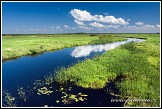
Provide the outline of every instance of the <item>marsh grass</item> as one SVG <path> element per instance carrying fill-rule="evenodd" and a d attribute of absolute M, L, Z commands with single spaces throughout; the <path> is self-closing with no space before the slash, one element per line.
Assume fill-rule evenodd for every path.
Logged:
<path fill-rule="evenodd" d="M 45 84 L 49 85 L 54 83 L 55 79 L 54 81 L 54 75 L 51 73 L 47 74 L 49 75 L 44 76 L 45 82 Z"/>
<path fill-rule="evenodd" d="M 103 44 L 115 42 L 119 41 L 123 41 L 127 39 L 125 38 L 119 37 L 115 37 L 112 35 L 100 35 L 98 39 L 96 40 L 91 41 L 92 44 Z"/>
<path fill-rule="evenodd" d="M 73 66 L 64 70 L 62 70 L 55 75 L 55 79 L 58 83 L 65 84 L 69 82 L 71 82 L 76 85 L 79 86 L 86 88 L 91 88 L 95 89 L 102 88 L 106 85 L 107 82 L 115 80 L 117 76 L 125 77 L 120 80 L 121 81 L 116 81 L 115 84 L 119 91 L 118 94 L 122 97 L 127 97 L 136 99 L 140 99 L 151 100 L 148 102 L 132 102 L 128 101 L 125 105 L 126 106 L 160 106 L 160 73 L 159 75 L 160 69 L 160 38 L 158 34 L 140 34 L 136 35 L 132 34 L 129 34 L 129 37 L 133 37 L 142 38 L 148 39 L 146 41 L 138 43 L 129 43 L 121 46 L 113 50 L 111 50 L 105 53 L 101 56 L 98 56 L 92 59 L 88 59 Z M 121 37 L 128 37 L 128 35 L 122 35 L 121 33 Z"/>

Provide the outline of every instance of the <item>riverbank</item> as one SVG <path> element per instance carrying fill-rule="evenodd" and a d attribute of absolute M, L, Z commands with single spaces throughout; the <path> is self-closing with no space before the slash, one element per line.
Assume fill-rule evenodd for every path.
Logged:
<path fill-rule="evenodd" d="M 115 84 L 119 91 L 118 95 L 122 97 L 126 97 L 127 96 L 129 98 L 127 102 L 125 102 L 125 106 L 155 106 L 155 107 L 160 105 L 160 35 L 158 34 L 118 34 L 119 37 L 126 37 L 143 38 L 147 39 L 146 41 L 138 43 L 131 43 L 123 45 L 113 50 L 111 50 L 107 52 L 103 55 L 101 56 L 97 56 L 92 59 L 88 59 L 85 61 L 79 63 L 69 68 L 60 70 L 55 76 L 55 80 L 59 83 L 61 84 L 65 84 L 70 82 L 78 86 L 80 86 L 86 88 L 91 88 L 95 89 L 102 88 L 106 85 L 107 82 L 112 81 L 116 79 L 116 77 L 120 77 L 120 81 L 116 81 Z M 130 99 L 148 100 L 146 101 L 137 102 L 133 102 Z"/>
<path fill-rule="evenodd" d="M 95 44 L 112 42 L 121 41 L 126 39 L 119 37 L 113 37 L 112 35 L 98 34 L 97 35 L 93 34 L 83 34 L 59 35 L 45 35 L 41 34 L 43 35 L 21 35 L 15 36 L 17 35 L 12 36 L 10 35 L 6 35 L 2 37 L 2 59 L 3 61 L 9 59 L 16 58 L 22 56 L 28 55 L 32 55 L 40 53 L 47 51 L 52 51 L 64 48 L 76 46 L 82 45 Z"/>

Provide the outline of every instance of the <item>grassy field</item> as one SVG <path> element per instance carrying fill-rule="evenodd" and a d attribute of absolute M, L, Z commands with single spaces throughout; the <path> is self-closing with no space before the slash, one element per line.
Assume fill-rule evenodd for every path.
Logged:
<path fill-rule="evenodd" d="M 65 84 L 70 82 L 78 86 L 80 86 L 86 88 L 91 88 L 96 89 L 105 87 L 106 83 L 110 81 L 115 81 L 116 86 L 119 90 L 119 92 L 114 95 L 119 96 L 122 98 L 128 98 L 126 103 L 125 101 L 125 106 L 160 106 L 160 35 L 158 34 L 118 34 L 113 36 L 128 37 L 144 38 L 147 40 L 146 41 L 139 43 L 131 43 L 123 45 L 115 49 L 111 50 L 107 52 L 103 55 L 101 56 L 97 56 L 92 59 L 88 59 L 73 66 L 69 68 L 58 71 L 55 76 L 55 79 L 58 83 Z M 130 101 L 133 100 L 147 100 L 149 101 L 134 102 Z"/>
<path fill-rule="evenodd" d="M 13 36 L 7 35 L 2 37 L 2 60 L 13 58 L 26 55 L 30 55 L 46 51 L 50 51 L 59 49 L 69 47 L 75 46 L 84 45 L 95 43 L 103 43 L 103 39 L 105 39 L 105 35 L 98 35 L 80 34 L 75 34 L 71 35 L 25 35 Z M 122 38 L 109 36 L 104 42 L 105 43 L 113 40 L 114 41 L 119 41 L 124 39 Z"/>

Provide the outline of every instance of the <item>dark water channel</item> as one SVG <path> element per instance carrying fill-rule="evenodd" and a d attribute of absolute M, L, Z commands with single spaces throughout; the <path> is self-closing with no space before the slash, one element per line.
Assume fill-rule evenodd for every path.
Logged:
<path fill-rule="evenodd" d="M 123 102 L 113 102 L 110 100 L 114 99 L 118 99 L 118 98 L 109 94 L 106 87 L 103 89 L 94 90 L 92 89 L 85 89 L 80 87 L 74 86 L 69 85 L 69 86 L 60 86 L 60 85 L 56 83 L 49 87 L 49 89 L 53 91 L 50 95 L 39 95 L 37 94 L 38 90 L 37 89 L 33 89 L 33 84 L 35 80 L 44 80 L 44 76 L 49 74 L 50 72 L 53 73 L 59 68 L 62 67 L 66 68 L 72 65 L 89 58 L 93 58 L 96 55 L 101 55 L 106 51 L 113 49 L 119 46 L 132 41 L 135 42 L 140 42 L 144 40 L 140 39 L 137 39 L 129 38 L 125 41 L 117 42 L 108 44 L 100 45 L 92 45 L 82 46 L 70 48 L 66 48 L 52 52 L 47 52 L 34 56 L 24 56 L 14 60 L 9 60 L 2 63 L 2 91 L 7 90 L 10 94 L 11 92 L 12 97 L 15 97 L 13 101 L 17 107 L 40 107 L 48 105 L 48 106 L 59 107 L 69 106 L 72 107 L 99 107 L 119 107 L 123 106 Z M 64 91 L 67 94 L 72 94 L 76 97 L 79 93 L 86 94 L 86 100 L 81 101 L 77 101 L 69 100 L 69 101 L 65 103 L 61 102 Z M 24 91 L 25 90 L 26 97 L 26 101 L 24 102 L 16 90 L 22 86 Z M 5 100 L 5 96 L 2 97 L 4 106 L 8 105 Z M 70 90 L 68 90 L 70 86 Z M 62 88 L 61 90 L 59 89 Z"/>

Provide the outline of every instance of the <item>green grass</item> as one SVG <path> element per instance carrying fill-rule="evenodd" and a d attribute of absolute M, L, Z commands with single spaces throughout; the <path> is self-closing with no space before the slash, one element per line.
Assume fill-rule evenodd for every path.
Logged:
<path fill-rule="evenodd" d="M 89 59 L 79 63 L 69 68 L 61 70 L 55 74 L 55 79 L 58 83 L 65 84 L 70 82 L 78 86 L 80 86 L 86 88 L 91 88 L 96 89 L 105 87 L 105 86 L 107 82 L 115 80 L 117 76 L 121 79 L 115 82 L 116 86 L 119 90 L 118 94 L 122 97 L 130 96 L 129 97 L 129 99 L 145 99 L 154 100 L 150 102 L 132 102 L 128 101 L 125 105 L 126 106 L 160 106 L 160 36 L 157 34 L 118 34 L 118 36 L 123 37 L 131 37 L 144 38 L 147 40 L 146 41 L 138 43 L 131 43 L 123 45 L 115 49 L 111 50 L 107 52 L 103 55 L 101 56 L 97 56 L 92 59 Z"/>
<path fill-rule="evenodd" d="M 91 41 L 91 43 L 100 44 L 110 43 L 118 41 L 123 41 L 127 39 L 121 37 L 117 37 L 113 35 L 100 35 L 98 39 L 96 40 Z"/>
<path fill-rule="evenodd" d="M 97 35 L 93 36 L 93 37 L 88 34 L 74 34 L 70 35 L 17 35 L 19 36 L 13 35 L 15 36 L 7 35 L 2 37 L 2 60 L 13 58 L 26 55 L 31 55 L 47 51 L 51 51 L 68 47 L 72 47 L 75 46 L 91 44 L 98 43 L 98 42 L 103 39 L 99 39 L 101 35 Z M 108 42 L 113 39 L 115 40 L 113 41 L 119 41 L 124 38 L 112 38 L 110 35 L 111 39 L 110 40 L 108 36 L 106 42 Z M 100 43 L 102 43 L 101 41 Z"/>

